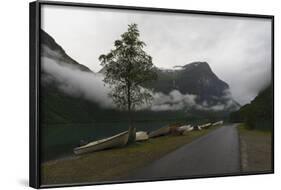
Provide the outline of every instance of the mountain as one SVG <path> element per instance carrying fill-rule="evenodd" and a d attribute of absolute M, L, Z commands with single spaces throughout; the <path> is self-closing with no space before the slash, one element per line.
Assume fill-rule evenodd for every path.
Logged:
<path fill-rule="evenodd" d="M 41 57 L 45 57 L 56 60 L 57 62 L 58 63 L 63 65 L 64 64 L 71 66 L 78 69 L 82 71 L 91 72 L 92 72 L 89 68 L 81 64 L 80 64 L 69 56 L 66 53 L 60 45 L 48 34 L 45 31 L 41 30 L 40 33 L 41 52 Z"/>
<path fill-rule="evenodd" d="M 240 106 L 232 97 L 230 92 L 229 85 L 225 82 L 218 78 L 212 70 L 210 66 L 207 62 L 194 62 L 182 66 L 178 66 L 174 69 L 163 69 L 155 68 L 158 78 L 157 80 L 145 85 L 145 87 L 152 88 L 157 92 L 161 92 L 167 94 L 173 90 L 177 90 L 184 95 L 195 95 L 197 105 L 194 109 L 206 110 L 210 110 L 213 108 L 217 111 L 230 111 L 237 110 Z"/>
<path fill-rule="evenodd" d="M 156 69 L 158 76 L 158 80 L 150 84 L 148 84 L 156 90 L 156 91 L 160 91 L 165 93 L 169 92 L 174 89 L 180 90 L 179 91 L 184 94 L 192 94 L 199 95 L 203 99 L 208 99 L 212 96 L 223 96 L 225 91 L 229 89 L 228 84 L 218 78 L 213 72 L 207 62 L 194 62 L 181 67 L 180 69 L 172 70 L 166 70 Z"/>
<path fill-rule="evenodd" d="M 245 105 L 242 107 L 237 111 L 231 113 L 230 116 L 230 120 L 233 122 L 245 122 L 248 126 L 249 128 L 254 129 L 272 129 L 273 125 L 273 88 L 272 84 L 266 88 L 259 93 L 250 103 Z"/>
<path fill-rule="evenodd" d="M 71 68 L 72 71 L 77 72 L 79 76 L 85 74 L 96 76 L 97 74 L 93 72 L 87 67 L 80 64 L 69 56 L 63 49 L 52 37 L 42 30 L 41 31 L 41 62 L 40 99 L 40 122 L 44 125 L 42 126 L 49 125 L 71 123 L 77 123 L 77 124 L 98 122 L 111 121 L 128 121 L 127 113 L 113 109 L 106 109 L 100 106 L 97 102 L 91 101 L 80 95 L 71 95 L 65 92 L 65 89 L 62 90 L 62 83 L 67 82 L 65 78 L 59 76 L 55 76 L 57 73 L 47 67 L 52 66 L 53 62 L 62 66 L 62 68 Z M 164 117 L 169 119 L 169 117 L 175 118 L 178 117 L 183 117 L 182 112 L 164 112 L 160 115 L 155 112 L 140 111 L 138 114 L 138 119 L 143 120 L 151 118 L 155 119 Z M 71 91 L 72 86 L 68 85 Z M 57 69 L 58 67 L 52 68 Z"/>
<path fill-rule="evenodd" d="M 80 64 L 69 56 L 59 44 L 48 34 L 42 30 L 40 31 L 41 53 L 41 75 L 40 98 L 40 103 L 41 107 L 40 114 L 42 124 L 53 123 L 68 123 L 72 122 L 77 123 L 84 122 L 88 122 L 92 121 L 90 112 L 99 109 L 98 105 L 94 103 L 87 100 L 76 97 L 71 96 L 63 92 L 59 88 L 60 84 L 53 75 L 48 72 L 47 73 L 45 68 L 51 63 L 45 59 L 51 60 L 62 66 L 68 66 L 74 69 L 76 69 L 82 72 L 94 73 L 87 67 Z"/>
<path fill-rule="evenodd" d="M 218 78 L 213 72 L 207 62 L 194 62 L 181 67 L 180 69 L 172 70 L 168 70 L 156 69 L 156 71 L 158 76 L 158 80 L 146 85 L 156 90 L 164 93 L 168 93 L 174 89 L 178 90 L 183 94 L 193 94 L 198 96 L 198 101 L 202 102 L 207 101 L 209 102 L 214 101 L 215 98 L 219 99 L 226 95 L 227 92 L 229 92 L 229 88 L 228 84 Z"/>
<path fill-rule="evenodd" d="M 99 73 L 95 73 L 85 66 L 72 59 L 56 41 L 48 34 L 41 29 L 41 75 L 40 98 L 40 119 L 43 124 L 72 123 L 88 123 L 98 121 L 113 121 L 122 120 L 127 121 L 127 113 L 108 107 L 101 106 L 99 101 L 94 101 L 89 98 L 90 95 L 83 91 L 90 88 L 95 85 L 93 80 L 86 84 L 82 81 L 86 81 L 94 76 L 101 77 L 104 71 L 102 69 Z M 154 82 L 145 84 L 144 87 L 149 87 L 153 88 L 155 93 L 162 93 L 167 101 L 164 106 L 169 108 L 171 98 L 173 102 L 177 104 L 175 107 L 182 105 L 182 101 L 186 101 L 188 96 L 196 97 L 195 102 L 192 106 L 183 103 L 184 107 L 180 107 L 180 109 L 168 109 L 157 111 L 151 109 L 140 110 L 135 113 L 135 118 L 141 120 L 157 119 L 161 120 L 163 119 L 191 117 L 216 117 L 217 115 L 224 116 L 231 111 L 236 110 L 240 106 L 231 97 L 229 90 L 229 86 L 215 75 L 207 62 L 194 62 L 173 70 L 166 70 L 155 68 L 158 76 L 158 80 Z M 94 89 L 94 91 L 101 91 L 102 85 Z M 70 77 L 73 83 L 68 84 Z M 78 95 L 76 89 L 81 90 Z M 181 94 L 183 99 L 178 99 Z M 102 94 L 105 98 L 108 94 Z M 64 68 L 66 70 L 59 70 Z"/>
<path fill-rule="evenodd" d="M 196 95 L 196 103 L 200 104 L 202 109 L 206 109 L 213 106 L 220 105 L 221 109 L 232 111 L 237 110 L 240 106 L 231 96 L 229 85 L 225 82 L 218 78 L 211 68 L 207 62 L 194 62 L 182 66 L 178 66 L 174 69 L 162 69 L 155 67 L 155 71 L 158 77 L 156 81 L 153 81 L 142 85 L 147 88 L 154 89 L 155 92 L 160 92 L 168 95 L 171 92 L 175 90 L 179 91 L 181 94 L 185 95 L 189 94 L 192 95 Z M 104 74 L 105 72 L 104 68 L 99 71 L 99 73 Z"/>

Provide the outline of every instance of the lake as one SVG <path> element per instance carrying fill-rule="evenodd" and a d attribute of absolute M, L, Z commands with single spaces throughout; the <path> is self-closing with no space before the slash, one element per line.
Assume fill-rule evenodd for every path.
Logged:
<path fill-rule="evenodd" d="M 78 146 L 81 140 L 88 141 L 86 142 L 97 140 L 114 135 L 121 132 L 128 130 L 128 122 L 98 122 L 100 123 L 77 124 L 54 124 L 42 125 L 40 129 L 41 139 L 41 161 L 44 162 L 50 160 L 58 159 L 74 155 L 73 154 L 73 149 Z M 139 121 L 134 123 L 134 125 L 137 129 L 137 131 L 152 131 L 159 128 L 164 126 L 171 122 L 168 121 Z"/>

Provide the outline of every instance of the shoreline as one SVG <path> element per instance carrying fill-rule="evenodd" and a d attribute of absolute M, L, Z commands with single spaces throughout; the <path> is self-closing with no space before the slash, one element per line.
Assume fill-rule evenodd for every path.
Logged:
<path fill-rule="evenodd" d="M 148 164 L 181 147 L 192 142 L 197 139 L 219 128 L 220 127 L 211 127 L 211 128 L 198 131 L 192 131 L 186 135 L 180 136 L 169 135 L 156 138 L 141 142 L 137 142 L 131 145 L 116 149 L 110 149 L 78 156 L 72 156 L 60 159 L 49 161 L 41 164 L 42 173 L 41 178 L 42 184 L 50 185 L 54 184 L 73 183 L 90 182 L 111 181 L 127 175 L 133 171 L 143 167 Z"/>

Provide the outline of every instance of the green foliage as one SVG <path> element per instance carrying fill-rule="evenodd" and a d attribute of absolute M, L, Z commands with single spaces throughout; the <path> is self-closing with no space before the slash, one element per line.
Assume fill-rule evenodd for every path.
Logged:
<path fill-rule="evenodd" d="M 136 24 L 132 24 L 128 26 L 128 31 L 122 34 L 120 40 L 116 40 L 114 44 L 114 48 L 108 54 L 104 54 L 99 57 L 101 64 L 104 68 L 105 72 L 104 71 L 105 77 L 103 81 L 111 88 L 111 92 L 109 94 L 116 106 L 120 108 L 128 111 L 129 115 L 128 117 L 130 125 L 129 132 L 129 142 L 133 142 L 135 139 L 135 129 L 132 125 L 132 121 L 131 110 L 133 110 L 137 107 L 145 103 L 149 104 L 153 98 L 150 90 L 143 88 L 141 85 L 146 82 L 154 80 L 157 78 L 157 75 L 152 68 L 153 68 L 152 57 L 147 54 L 143 49 L 145 45 L 144 41 L 139 40 L 139 32 Z"/>
<path fill-rule="evenodd" d="M 230 116 L 230 120 L 234 122 L 245 122 L 247 125 L 249 129 L 264 129 L 266 128 L 271 129 L 272 125 L 273 115 L 273 89 L 271 84 L 270 86 L 265 89 L 259 93 L 257 97 L 249 104 L 247 104 L 240 108 L 237 112 L 233 112 Z"/>
<path fill-rule="evenodd" d="M 119 108 L 126 109 L 129 111 L 139 105 L 144 103 L 148 103 L 152 100 L 152 96 L 150 91 L 141 87 L 142 84 L 148 81 L 156 80 L 157 76 L 153 69 L 152 57 L 146 54 L 146 53 L 143 49 L 145 43 L 139 40 L 139 32 L 136 24 L 132 24 L 128 26 L 128 31 L 121 35 L 121 39 L 115 41 L 114 48 L 108 54 L 104 54 L 99 57 L 101 64 L 105 70 L 105 76 L 104 81 L 111 89 L 110 97 L 112 98 L 114 102 Z"/>

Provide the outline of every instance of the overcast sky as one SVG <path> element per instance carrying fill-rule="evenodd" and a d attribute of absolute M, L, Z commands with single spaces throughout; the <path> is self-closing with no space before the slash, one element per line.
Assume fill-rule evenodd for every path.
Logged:
<path fill-rule="evenodd" d="M 48 33 L 63 47 L 67 54 L 80 63 L 85 65 L 97 73 L 101 68 L 98 58 L 101 54 L 108 53 L 113 47 L 114 41 L 119 38 L 121 34 L 127 30 L 127 25 L 133 23 L 137 24 L 140 31 L 140 38 L 147 44 L 145 51 L 153 57 L 153 62 L 157 67 L 166 68 L 173 68 L 173 66 L 184 65 L 194 61 L 204 61 L 208 62 L 215 74 L 221 79 L 229 84 L 234 98 L 242 105 L 251 101 L 263 87 L 269 83 L 271 76 L 271 20 L 252 18 L 247 18 L 201 15 L 166 13 L 160 13 L 89 8 L 44 5 L 42 9 L 42 29 Z"/>

